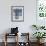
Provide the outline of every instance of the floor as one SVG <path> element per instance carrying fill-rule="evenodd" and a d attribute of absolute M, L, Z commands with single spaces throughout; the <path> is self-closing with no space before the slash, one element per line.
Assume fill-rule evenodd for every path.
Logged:
<path fill-rule="evenodd" d="M 9 42 L 7 46 L 15 46 L 15 43 L 10 42 L 10 44 Z M 30 43 L 31 45 L 29 46 L 37 46 L 37 43 L 32 43 L 34 42 Z M 3 41 L 2 44 L 0 41 L 0 46 L 4 46 L 4 45 Z M 44 45 L 41 46 L 46 46 L 46 44 L 45 42 Z M 26 45 L 22 45 L 20 46 L 24 46 Z"/>

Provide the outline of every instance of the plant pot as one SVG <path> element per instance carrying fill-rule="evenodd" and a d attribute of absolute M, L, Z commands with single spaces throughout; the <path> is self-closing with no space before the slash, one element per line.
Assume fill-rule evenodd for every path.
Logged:
<path fill-rule="evenodd" d="M 40 43 L 40 39 L 37 39 L 37 43 Z"/>
<path fill-rule="evenodd" d="M 40 43 L 44 43 L 44 40 L 46 39 L 40 39 Z"/>
<path fill-rule="evenodd" d="M 37 42 L 38 43 L 40 44 L 44 42 L 45 39 L 38 39 Z"/>

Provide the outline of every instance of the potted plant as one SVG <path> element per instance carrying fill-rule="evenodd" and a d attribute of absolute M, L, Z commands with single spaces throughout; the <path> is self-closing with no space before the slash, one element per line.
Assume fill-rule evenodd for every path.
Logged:
<path fill-rule="evenodd" d="M 37 30 L 41 29 L 45 29 L 45 26 L 41 26 L 33 25 L 31 26 Z"/>
<path fill-rule="evenodd" d="M 40 43 L 40 41 L 42 38 L 46 38 L 43 36 L 46 36 L 46 33 L 44 32 L 36 32 L 33 34 L 37 39 L 38 43 Z"/>
<path fill-rule="evenodd" d="M 38 30 L 38 26 L 36 25 L 32 25 L 32 27 L 36 29 L 37 30 Z"/>

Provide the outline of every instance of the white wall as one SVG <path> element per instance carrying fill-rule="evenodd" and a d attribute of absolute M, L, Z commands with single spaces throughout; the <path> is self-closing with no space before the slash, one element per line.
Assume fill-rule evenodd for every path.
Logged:
<path fill-rule="evenodd" d="M 36 24 L 36 0 L 0 0 L 0 34 L 5 33 L 3 32 L 8 32 L 9 30 L 8 31 L 6 30 L 12 27 L 17 27 L 15 26 L 19 27 L 19 32 L 30 32 L 31 36 L 32 34 L 32 29 L 29 27 L 33 24 Z M 24 22 L 11 22 L 11 6 L 24 6 Z"/>

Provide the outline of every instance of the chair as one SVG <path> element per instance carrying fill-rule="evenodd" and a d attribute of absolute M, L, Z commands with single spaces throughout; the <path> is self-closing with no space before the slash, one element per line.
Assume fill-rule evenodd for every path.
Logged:
<path fill-rule="evenodd" d="M 26 38 L 26 41 L 23 41 L 19 43 L 19 46 L 30 46 L 29 37 L 29 33 L 21 33 L 22 40 Z"/>
<path fill-rule="evenodd" d="M 8 45 L 7 38 L 9 38 L 13 36 L 17 36 L 15 40 L 17 40 L 16 43 L 16 45 L 14 46 L 18 46 L 18 27 L 14 28 L 11 28 L 11 33 L 5 33 L 5 46 L 7 46 Z"/>

